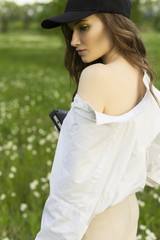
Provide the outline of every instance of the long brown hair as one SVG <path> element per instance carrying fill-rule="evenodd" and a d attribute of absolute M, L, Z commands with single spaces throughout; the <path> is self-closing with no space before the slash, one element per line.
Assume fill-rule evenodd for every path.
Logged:
<path fill-rule="evenodd" d="M 120 14 L 112 13 L 106 13 L 100 12 L 95 14 L 102 20 L 106 27 L 111 33 L 113 41 L 113 46 L 107 54 L 109 54 L 112 50 L 117 49 L 120 54 L 130 63 L 135 66 L 139 67 L 141 69 L 145 69 L 150 78 L 150 90 L 160 108 L 160 104 L 157 99 L 154 93 L 152 88 L 154 77 L 157 78 L 155 73 L 148 63 L 146 55 L 147 55 L 145 46 L 143 42 L 138 35 L 139 31 L 135 24 L 131 20 L 124 16 Z M 72 102 L 77 92 L 79 81 L 80 76 L 83 69 L 92 64 L 97 63 L 102 63 L 102 59 L 100 58 L 93 62 L 89 63 L 83 63 L 80 57 L 74 47 L 72 47 L 70 43 L 72 39 L 72 32 L 69 28 L 67 24 L 63 24 L 61 27 L 65 40 L 66 44 L 65 60 L 64 61 L 66 69 L 68 70 L 71 78 L 76 84 L 76 89 L 72 97 Z"/>

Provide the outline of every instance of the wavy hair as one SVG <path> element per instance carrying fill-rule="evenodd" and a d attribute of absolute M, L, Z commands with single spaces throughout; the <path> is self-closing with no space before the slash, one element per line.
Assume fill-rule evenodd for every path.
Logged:
<path fill-rule="evenodd" d="M 115 49 L 132 65 L 136 66 L 142 69 L 145 69 L 150 78 L 150 90 L 160 108 L 160 104 L 157 98 L 153 92 L 153 87 L 154 76 L 156 79 L 156 74 L 148 63 L 147 58 L 146 48 L 143 42 L 138 35 L 139 31 L 135 24 L 131 20 L 121 14 L 100 12 L 96 14 L 110 32 L 113 40 L 113 45 L 107 55 L 111 53 Z M 77 92 L 79 81 L 80 75 L 84 68 L 95 63 L 102 63 L 102 59 L 100 58 L 92 62 L 88 63 L 83 63 L 75 48 L 71 46 L 72 35 L 72 31 L 70 29 L 67 24 L 63 24 L 61 27 L 62 32 L 64 36 L 66 44 L 66 49 L 64 63 L 66 68 L 69 72 L 70 76 L 70 80 L 72 79 L 76 84 L 76 89 L 72 97 L 72 102 Z"/>

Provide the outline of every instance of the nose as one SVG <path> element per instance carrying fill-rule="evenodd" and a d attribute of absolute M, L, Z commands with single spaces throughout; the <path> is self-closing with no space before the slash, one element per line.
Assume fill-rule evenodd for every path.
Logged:
<path fill-rule="evenodd" d="M 71 46 L 74 47 L 78 46 L 80 44 L 80 40 L 79 35 L 77 31 L 73 31 L 71 43 Z"/>

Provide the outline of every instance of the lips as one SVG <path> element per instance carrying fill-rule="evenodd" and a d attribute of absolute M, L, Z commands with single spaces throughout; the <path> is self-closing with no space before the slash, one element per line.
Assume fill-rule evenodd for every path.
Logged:
<path fill-rule="evenodd" d="M 77 50 L 79 55 L 83 55 L 84 54 L 86 50 Z"/>

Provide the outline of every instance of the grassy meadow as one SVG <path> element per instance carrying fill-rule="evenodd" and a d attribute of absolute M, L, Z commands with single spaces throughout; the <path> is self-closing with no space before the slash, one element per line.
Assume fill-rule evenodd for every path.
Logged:
<path fill-rule="evenodd" d="M 75 88 L 73 83 L 70 85 L 69 75 L 64 66 L 64 42 L 57 36 L 52 35 L 47 36 L 44 31 L 44 35 L 39 35 L 35 33 L 12 33 L 0 34 L 0 240 L 33 240 L 39 230 L 43 207 L 49 193 L 49 178 L 57 142 L 59 135 L 49 117 L 49 113 L 54 109 L 64 109 L 69 110 L 72 99 L 72 95 Z M 144 191 L 137 193 L 140 210 L 139 227 L 137 239 L 148 240 L 156 239 L 160 240 L 160 188 L 150 188 L 146 186 Z M 146 45 L 150 62 L 156 73 L 160 76 L 160 47 L 159 48 L 160 37 L 160 33 L 149 32 L 141 34 Z M 154 85 L 160 89 L 160 78 Z"/>

